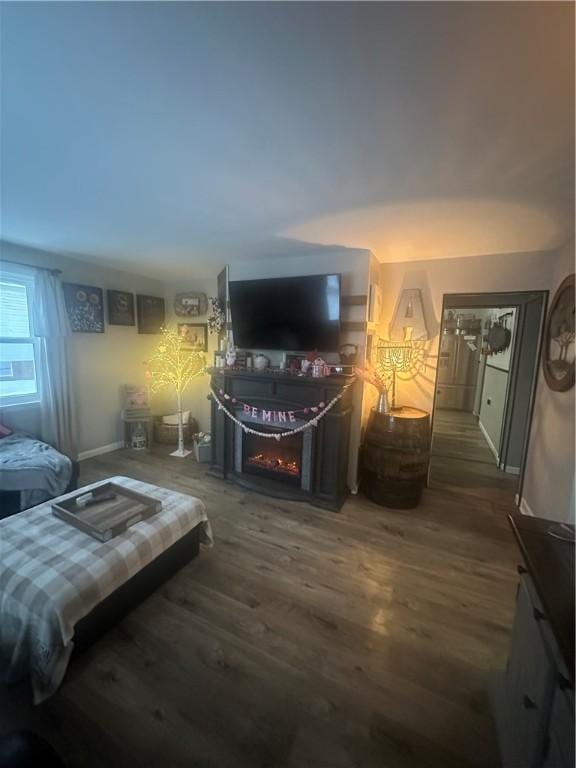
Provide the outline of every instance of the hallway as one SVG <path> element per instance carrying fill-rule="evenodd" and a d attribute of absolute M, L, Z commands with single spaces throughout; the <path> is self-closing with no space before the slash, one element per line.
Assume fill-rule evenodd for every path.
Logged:
<path fill-rule="evenodd" d="M 429 486 L 433 488 L 452 489 L 465 489 L 474 495 L 507 505 L 513 505 L 518 481 L 518 477 L 499 470 L 495 463 L 495 458 L 486 441 L 478 425 L 477 417 L 468 412 L 444 409 L 436 409 L 434 418 L 431 463 Z"/>

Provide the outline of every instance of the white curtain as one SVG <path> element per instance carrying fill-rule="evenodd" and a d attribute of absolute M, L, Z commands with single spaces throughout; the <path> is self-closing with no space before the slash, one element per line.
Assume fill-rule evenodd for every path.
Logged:
<path fill-rule="evenodd" d="M 34 296 L 31 309 L 32 331 L 39 340 L 39 357 L 37 374 L 41 399 L 41 435 L 42 439 L 73 459 L 77 459 L 76 434 L 76 410 L 71 379 L 71 366 L 70 351 L 71 333 L 61 283 L 57 276 L 45 270 L 38 270 L 36 274 Z"/>

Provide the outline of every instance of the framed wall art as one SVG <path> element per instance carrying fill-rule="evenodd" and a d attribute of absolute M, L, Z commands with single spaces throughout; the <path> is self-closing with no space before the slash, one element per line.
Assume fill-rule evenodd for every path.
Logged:
<path fill-rule="evenodd" d="M 112 325 L 135 326 L 135 321 L 134 295 L 132 293 L 114 290 L 107 290 L 108 323 Z"/>
<path fill-rule="evenodd" d="M 165 322 L 165 307 L 164 298 L 144 295 L 137 295 L 137 309 L 138 333 L 143 334 L 159 334 Z"/>
<path fill-rule="evenodd" d="M 178 331 L 183 337 L 185 342 L 184 347 L 190 350 L 208 352 L 208 327 L 207 323 L 178 323 Z"/>
<path fill-rule="evenodd" d="M 131 385 L 124 385 L 124 407 L 127 409 L 140 409 L 149 407 L 149 392 L 147 386 Z"/>
<path fill-rule="evenodd" d="M 103 291 L 101 288 L 71 283 L 63 283 L 64 298 L 72 332 L 93 333 L 104 333 Z"/>
<path fill-rule="evenodd" d="M 196 317 L 206 314 L 208 306 L 206 294 L 201 292 L 188 292 L 175 295 L 174 307 L 176 315 L 186 317 Z"/>
<path fill-rule="evenodd" d="M 558 288 L 552 302 L 548 316 L 544 338 L 542 361 L 544 376 L 549 387 L 555 391 L 566 391 L 572 388 L 575 382 L 575 275 L 573 274 L 565 278 Z"/>

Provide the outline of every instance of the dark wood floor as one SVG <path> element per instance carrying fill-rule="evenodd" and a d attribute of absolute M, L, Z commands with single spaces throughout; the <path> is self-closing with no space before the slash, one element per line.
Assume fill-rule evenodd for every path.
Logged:
<path fill-rule="evenodd" d="M 504 504 L 513 504 L 518 484 L 518 476 L 503 472 L 497 467 L 495 458 L 479 426 L 477 417 L 467 412 L 452 410 L 437 409 L 434 416 L 434 427 L 431 462 L 430 481 L 431 488 L 460 490 L 468 494 L 492 500 L 497 500 Z"/>
<path fill-rule="evenodd" d="M 86 483 L 120 473 L 204 498 L 217 541 L 69 667 L 62 689 L 33 713 L 21 702 L 4 711 L 0 731 L 24 724 L 46 734 L 72 766 L 104 768 L 153 766 L 167 768 L 461 768 L 497 765 L 495 735 L 487 697 L 488 670 L 505 664 L 514 599 L 517 555 L 501 501 L 478 497 L 458 488 L 427 489 L 421 506 L 412 512 L 387 511 L 359 497 L 350 499 L 339 515 L 305 505 L 267 499 L 210 477 L 191 459 L 121 451 L 83 462 L 81 480 Z"/>

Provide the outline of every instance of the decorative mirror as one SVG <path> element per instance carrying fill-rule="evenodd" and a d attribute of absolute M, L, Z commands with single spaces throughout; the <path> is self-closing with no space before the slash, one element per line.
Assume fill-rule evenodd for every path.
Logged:
<path fill-rule="evenodd" d="M 548 386 L 554 391 L 567 391 L 575 384 L 575 275 L 573 274 L 565 278 L 557 290 L 551 305 L 547 321 L 544 340 L 543 359 L 543 371 Z"/>

